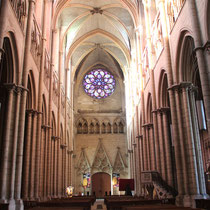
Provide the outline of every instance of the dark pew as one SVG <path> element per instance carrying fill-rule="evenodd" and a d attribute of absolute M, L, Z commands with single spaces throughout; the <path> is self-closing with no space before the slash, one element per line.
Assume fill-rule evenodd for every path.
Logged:
<path fill-rule="evenodd" d="M 210 199 L 196 199 L 196 208 L 201 208 L 209 210 L 210 208 Z"/>
<path fill-rule="evenodd" d="M 129 206 L 146 205 L 150 205 L 161 204 L 162 201 L 160 200 L 146 200 L 141 198 L 135 197 L 122 197 L 120 196 L 119 198 L 115 197 L 116 198 L 105 198 L 104 203 L 106 204 L 107 208 L 107 210 L 122 210 L 124 206 Z"/>
<path fill-rule="evenodd" d="M 84 210 L 90 210 L 91 208 L 91 204 L 92 206 L 95 201 L 95 197 L 87 196 L 89 197 L 83 196 L 78 196 L 74 197 L 68 198 L 57 199 L 53 199 L 49 201 L 41 202 L 38 203 L 37 206 L 42 207 L 64 207 L 73 208 L 80 207 Z"/>

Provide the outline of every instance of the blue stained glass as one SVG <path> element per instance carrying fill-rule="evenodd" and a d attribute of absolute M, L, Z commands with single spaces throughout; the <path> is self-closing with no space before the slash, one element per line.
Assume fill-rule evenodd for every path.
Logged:
<path fill-rule="evenodd" d="M 95 69 L 86 74 L 83 80 L 83 86 L 86 93 L 90 96 L 97 99 L 105 98 L 109 96 L 114 92 L 115 88 L 115 81 L 114 76 L 109 73 L 108 71 L 101 69 Z"/>

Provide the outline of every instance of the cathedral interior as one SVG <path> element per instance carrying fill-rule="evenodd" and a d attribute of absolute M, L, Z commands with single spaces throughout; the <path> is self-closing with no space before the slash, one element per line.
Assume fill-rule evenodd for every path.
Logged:
<path fill-rule="evenodd" d="M 72 186 L 74 196 L 80 195 L 84 196 L 93 195 L 99 198 L 105 195 L 116 196 L 125 195 L 120 189 L 120 180 L 134 180 L 133 196 L 153 199 L 175 199 L 176 206 L 194 207 L 197 199 L 209 199 L 210 189 L 210 0 L 37 0 L 0 0 L 0 207 L 11 210 L 23 210 L 25 201 L 46 201 L 65 197 L 67 187 Z"/>

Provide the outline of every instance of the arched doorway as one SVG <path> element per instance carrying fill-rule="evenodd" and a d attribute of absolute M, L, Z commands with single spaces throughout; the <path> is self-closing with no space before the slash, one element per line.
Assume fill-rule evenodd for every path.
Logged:
<path fill-rule="evenodd" d="M 111 190 L 111 178 L 109 174 L 102 172 L 97 173 L 93 174 L 92 179 L 92 192 L 97 198 L 99 197 L 103 197 L 106 193 L 106 191 L 108 195 Z"/>

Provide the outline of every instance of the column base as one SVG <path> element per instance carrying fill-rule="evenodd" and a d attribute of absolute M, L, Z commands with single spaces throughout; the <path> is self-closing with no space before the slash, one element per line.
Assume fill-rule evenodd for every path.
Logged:
<path fill-rule="evenodd" d="M 18 200 L 10 199 L 9 201 L 5 200 L 0 200 L 0 205 L 1 209 L 8 210 L 24 210 L 24 205 L 22 200 Z"/>
<path fill-rule="evenodd" d="M 183 199 L 184 201 L 184 195 L 178 195 L 177 197 L 176 195 L 176 199 L 175 202 L 176 206 L 184 206 Z"/>
<path fill-rule="evenodd" d="M 16 200 L 16 209 L 14 210 L 24 210 L 24 205 L 23 200 L 19 199 L 21 200 Z"/>

